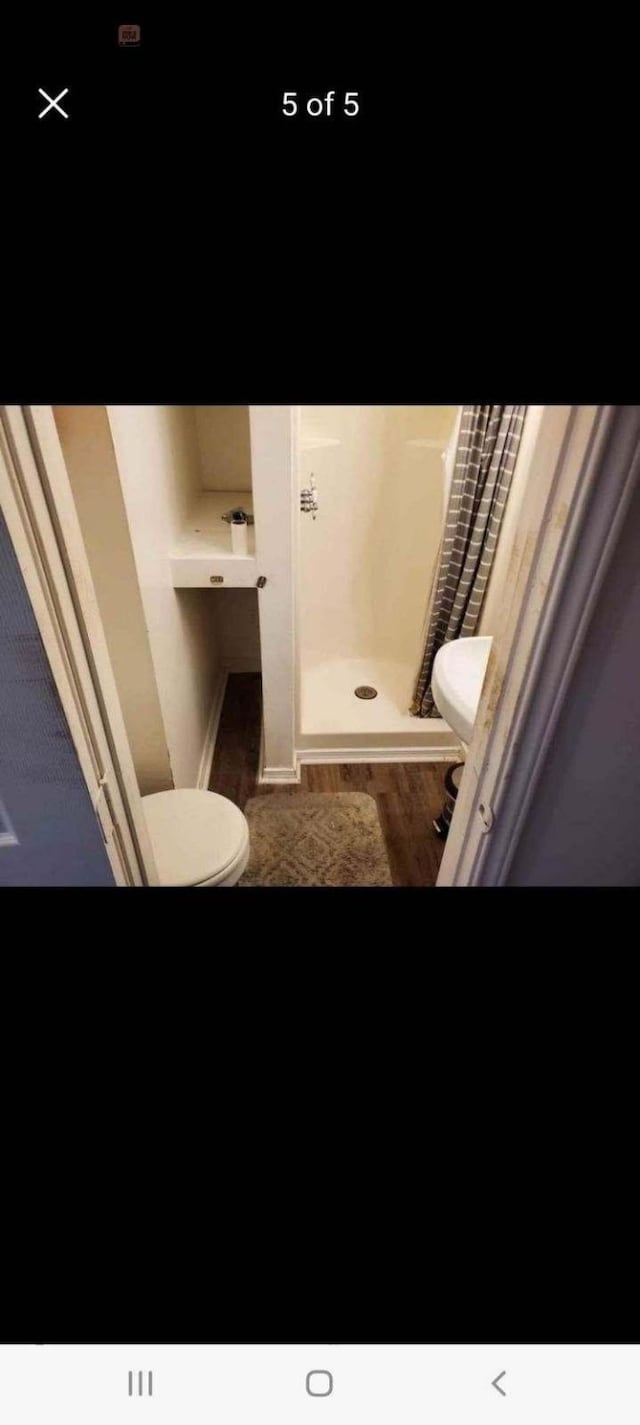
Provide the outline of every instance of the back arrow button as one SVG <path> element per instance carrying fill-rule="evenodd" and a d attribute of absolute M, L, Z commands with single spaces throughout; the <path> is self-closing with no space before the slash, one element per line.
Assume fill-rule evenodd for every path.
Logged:
<path fill-rule="evenodd" d="M 506 1371 L 502 1370 L 491 1383 L 502 1396 L 506 1397 L 506 1391 L 497 1383 L 506 1375 Z"/>

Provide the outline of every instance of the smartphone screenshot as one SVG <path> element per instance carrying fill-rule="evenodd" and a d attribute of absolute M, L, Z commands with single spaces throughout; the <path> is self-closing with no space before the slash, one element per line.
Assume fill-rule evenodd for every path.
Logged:
<path fill-rule="evenodd" d="M 640 415 L 634 371 L 636 218 L 622 138 L 635 132 L 633 46 L 582 20 L 570 36 L 540 15 L 393 10 L 138 7 L 9 15 L 1 27 L 2 259 L 0 266 L 0 1010 L 3 1096 L 0 1425 L 506 1425 L 634 1425 L 640 1418 L 635 1149 L 634 890 L 640 883 Z"/>

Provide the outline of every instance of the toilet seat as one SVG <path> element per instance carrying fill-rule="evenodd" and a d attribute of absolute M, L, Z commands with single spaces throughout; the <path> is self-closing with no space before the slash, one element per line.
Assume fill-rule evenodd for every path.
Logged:
<path fill-rule="evenodd" d="M 247 864 L 249 853 L 249 835 L 247 821 L 240 809 L 227 798 L 215 793 L 193 789 L 178 789 L 142 796 L 142 803 L 161 886 L 186 886 L 235 884 Z"/>

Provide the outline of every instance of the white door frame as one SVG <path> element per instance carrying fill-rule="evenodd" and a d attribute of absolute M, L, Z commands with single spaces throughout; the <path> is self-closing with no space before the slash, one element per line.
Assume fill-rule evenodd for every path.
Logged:
<path fill-rule="evenodd" d="M 464 775 L 440 869 L 437 886 L 504 886 L 536 785 L 609 563 L 613 556 L 624 518 L 640 473 L 640 407 L 545 407 L 522 509 L 501 624 L 496 631 Z"/>
<path fill-rule="evenodd" d="M 51 407 L 24 407 L 0 407 L 0 501 L 85 780 L 100 824 L 117 885 L 158 884 L 158 879 L 117 690 L 78 518 Z"/>

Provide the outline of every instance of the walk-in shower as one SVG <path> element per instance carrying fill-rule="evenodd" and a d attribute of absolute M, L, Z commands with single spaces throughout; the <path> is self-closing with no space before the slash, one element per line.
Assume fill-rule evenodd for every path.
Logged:
<path fill-rule="evenodd" d="M 298 408 L 297 454 L 300 501 L 296 514 L 297 568 L 297 744 L 302 753 L 338 749 L 360 753 L 395 749 L 397 753 L 446 755 L 456 749 L 456 739 L 441 718 L 415 718 L 408 712 L 422 649 L 424 623 L 442 535 L 447 480 L 454 446 L 458 407 L 428 406 L 310 406 Z"/>

